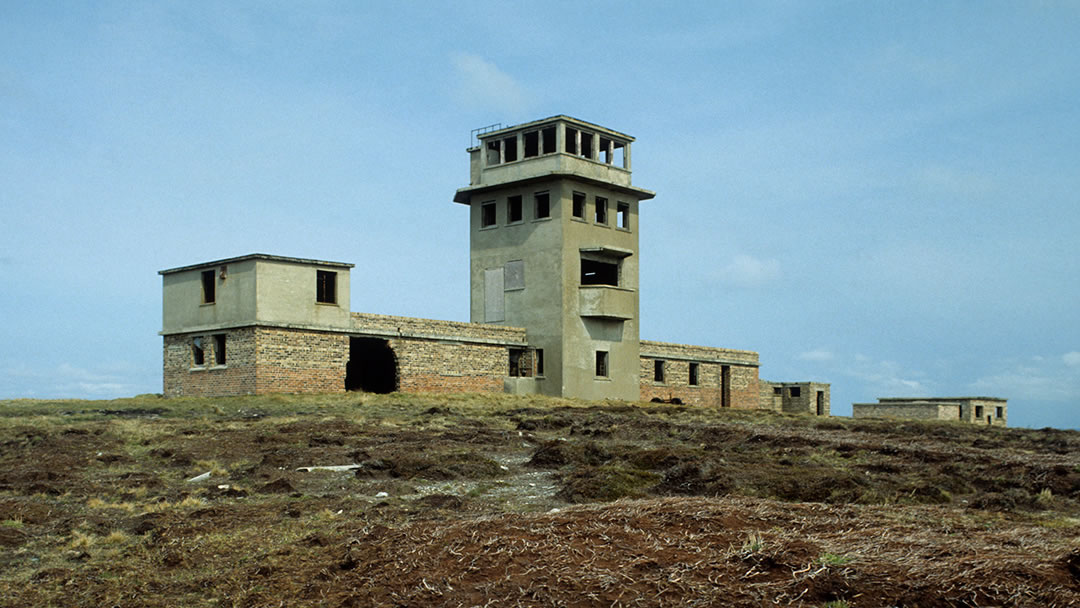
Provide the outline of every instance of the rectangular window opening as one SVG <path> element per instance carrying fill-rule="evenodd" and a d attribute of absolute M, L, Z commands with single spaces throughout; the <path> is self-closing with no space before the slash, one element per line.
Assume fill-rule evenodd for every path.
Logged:
<path fill-rule="evenodd" d="M 493 200 L 492 202 L 483 203 L 481 206 L 481 228 L 495 226 L 497 222 L 496 204 Z"/>
<path fill-rule="evenodd" d="M 214 303 L 216 298 L 216 279 L 214 270 L 209 270 L 201 272 L 202 294 L 202 302 L 208 304 Z"/>
<path fill-rule="evenodd" d="M 789 396 L 794 398 L 797 397 L 801 397 L 801 387 L 790 387 L 789 390 Z"/>
<path fill-rule="evenodd" d="M 617 226 L 621 229 L 629 230 L 630 226 L 629 212 L 630 208 L 629 204 L 625 202 L 619 201 L 617 204 Z"/>
<path fill-rule="evenodd" d="M 608 221 L 607 218 L 607 199 L 602 197 L 595 197 L 595 222 L 598 224 L 602 224 L 606 225 Z"/>
<path fill-rule="evenodd" d="M 572 211 L 573 217 L 577 218 L 584 219 L 585 215 L 586 194 L 578 192 L 573 192 L 572 205 Z"/>
<path fill-rule="evenodd" d="M 486 142 L 486 165 L 491 166 L 500 164 L 501 160 L 501 141 L 497 140 Z"/>
<path fill-rule="evenodd" d="M 603 261 L 584 258 L 581 259 L 581 285 L 605 285 L 618 287 L 619 283 L 619 266 L 618 262 Z"/>
<path fill-rule="evenodd" d="M 512 223 L 521 222 L 523 219 L 523 211 L 522 196 L 518 195 L 509 196 L 507 200 L 508 204 L 508 223 Z"/>
<path fill-rule="evenodd" d="M 975 405 L 975 417 L 980 419 L 983 415 L 983 406 L 979 405 Z"/>
<path fill-rule="evenodd" d="M 574 155 L 578 155 L 577 138 L 578 133 L 577 129 L 567 128 L 565 130 L 565 143 L 564 148 L 566 153 Z"/>
<path fill-rule="evenodd" d="M 536 360 L 535 364 L 536 374 L 538 376 L 544 376 L 544 353 L 543 349 L 537 348 L 535 351 Z"/>
<path fill-rule="evenodd" d="M 699 363 L 692 362 L 689 363 L 688 372 L 689 379 L 688 381 L 689 385 L 693 386 L 697 386 L 699 383 Z"/>
<path fill-rule="evenodd" d="M 200 337 L 195 337 L 192 341 L 192 350 L 193 366 L 201 366 L 205 365 L 205 353 L 202 338 Z"/>
<path fill-rule="evenodd" d="M 317 270 L 317 303 L 323 303 L 332 304 L 336 303 L 336 272 Z"/>
<path fill-rule="evenodd" d="M 599 137 L 599 146 L 600 160 L 606 164 L 611 164 L 613 156 L 613 141 L 604 137 Z"/>
<path fill-rule="evenodd" d="M 534 194 L 534 207 L 535 213 L 534 217 L 537 219 L 541 219 L 550 217 L 550 197 L 548 192 L 540 192 Z"/>
<path fill-rule="evenodd" d="M 226 365 L 226 334 L 216 334 L 214 337 L 214 343 L 215 363 L 218 365 Z"/>
<path fill-rule="evenodd" d="M 1000 419 L 1003 418 L 1004 414 L 1004 407 L 1002 406 L 996 406 L 995 411 L 996 418 Z"/>
<path fill-rule="evenodd" d="M 598 351 L 596 353 L 596 376 L 599 377 L 605 378 L 609 376 L 609 362 L 608 358 L 609 354 L 608 351 Z"/>
<path fill-rule="evenodd" d="M 665 382 L 665 362 L 662 360 L 654 360 L 654 382 L 661 383 Z"/>
<path fill-rule="evenodd" d="M 615 141 L 613 146 L 613 150 L 611 164 L 615 165 L 622 168 L 626 168 L 625 144 Z"/>
<path fill-rule="evenodd" d="M 782 393 L 782 388 L 780 387 L 774 387 L 773 390 L 774 395 L 781 395 Z"/>
<path fill-rule="evenodd" d="M 585 158 L 592 159 L 594 158 L 592 148 L 593 134 L 582 131 L 580 135 L 581 137 L 581 146 L 580 155 Z"/>
<path fill-rule="evenodd" d="M 553 126 L 541 130 L 541 154 L 549 154 L 556 151 L 556 128 Z"/>
<path fill-rule="evenodd" d="M 539 156 L 540 152 L 540 131 L 524 132 L 524 157 L 527 158 Z"/>
<path fill-rule="evenodd" d="M 532 377 L 532 359 L 530 350 L 522 348 L 509 348 L 509 376 L 514 377 Z"/>
<path fill-rule="evenodd" d="M 503 158 L 504 162 L 512 162 L 518 159 L 517 139 L 516 135 L 503 139 Z"/>

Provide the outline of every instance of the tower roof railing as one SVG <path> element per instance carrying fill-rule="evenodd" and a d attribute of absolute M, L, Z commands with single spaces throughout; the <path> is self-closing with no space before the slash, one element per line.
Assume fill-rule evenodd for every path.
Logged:
<path fill-rule="evenodd" d="M 470 138 L 468 146 L 471 147 L 479 145 L 479 137 L 484 134 L 502 129 L 504 125 L 501 123 L 494 123 L 489 125 L 471 130 L 470 134 Z"/>

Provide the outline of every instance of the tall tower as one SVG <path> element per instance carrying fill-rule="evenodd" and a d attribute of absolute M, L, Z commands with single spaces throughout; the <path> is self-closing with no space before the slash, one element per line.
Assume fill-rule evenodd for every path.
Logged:
<path fill-rule="evenodd" d="M 597 125 L 562 115 L 478 134 L 476 146 L 470 148 L 470 186 L 458 190 L 453 200 L 470 206 L 470 241 L 471 321 L 525 327 L 530 346 L 536 349 L 537 390 L 545 394 L 589 399 L 610 398 L 637 400 L 640 392 L 638 222 L 638 203 L 653 198 L 654 193 L 631 185 L 631 137 Z"/>

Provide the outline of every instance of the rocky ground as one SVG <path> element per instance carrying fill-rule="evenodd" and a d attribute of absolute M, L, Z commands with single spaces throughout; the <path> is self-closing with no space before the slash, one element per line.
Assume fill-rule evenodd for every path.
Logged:
<path fill-rule="evenodd" d="M 960 424 L 830 419 L 661 405 L 494 396 L 351 395 L 164 400 L 151 396 L 115 401 L 0 401 L 0 606 L 758 606 L 1080 606 L 1080 432 L 990 428 Z"/>

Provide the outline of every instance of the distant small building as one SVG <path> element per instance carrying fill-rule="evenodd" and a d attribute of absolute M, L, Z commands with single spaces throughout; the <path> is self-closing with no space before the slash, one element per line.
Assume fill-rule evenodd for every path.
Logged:
<path fill-rule="evenodd" d="M 821 416 L 830 416 L 830 384 L 814 382 L 772 382 L 765 380 L 760 380 L 760 408 L 785 413 L 806 413 Z"/>
<path fill-rule="evenodd" d="M 957 420 L 974 424 L 984 424 L 992 426 L 1007 426 L 1007 399 L 991 397 L 935 397 L 931 398 L 879 398 L 878 403 L 853 403 L 853 418 L 894 418 L 936 420 Z"/>

